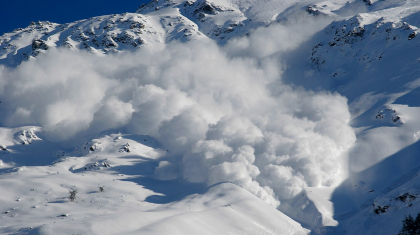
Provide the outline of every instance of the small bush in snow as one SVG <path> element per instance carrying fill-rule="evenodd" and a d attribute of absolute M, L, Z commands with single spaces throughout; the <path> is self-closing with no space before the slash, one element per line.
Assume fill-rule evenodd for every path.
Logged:
<path fill-rule="evenodd" d="M 74 200 L 75 202 L 77 191 L 78 190 L 69 190 L 69 195 L 68 199 L 73 202 Z"/>

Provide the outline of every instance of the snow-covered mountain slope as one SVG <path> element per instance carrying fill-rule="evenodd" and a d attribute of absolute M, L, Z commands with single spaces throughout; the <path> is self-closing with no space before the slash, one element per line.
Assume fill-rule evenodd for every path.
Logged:
<path fill-rule="evenodd" d="M 356 128 L 357 140 L 349 152 L 349 170 L 355 174 L 337 188 L 331 199 L 334 204 L 334 218 L 340 224 L 334 229 L 328 228 L 329 234 L 397 234 L 401 227 L 401 222 L 407 214 L 416 215 L 420 209 L 417 201 L 418 177 L 418 134 L 420 130 L 418 85 L 419 87 L 418 53 L 420 44 L 418 40 L 420 7 L 416 1 L 377 1 L 370 4 L 363 13 L 357 14 L 346 19 L 334 22 L 318 33 L 298 50 L 310 52 L 308 54 L 298 53 L 298 57 L 291 54 L 289 62 L 291 66 L 282 76 L 285 81 L 312 89 L 316 88 L 339 92 L 349 99 L 349 106 L 352 116 L 351 125 Z"/>
<path fill-rule="evenodd" d="M 417 142 L 388 157 L 381 162 L 351 177 L 336 189 L 331 199 L 334 203 L 335 215 L 335 219 L 339 221 L 339 226 L 331 229 L 329 234 L 338 234 L 342 233 L 351 234 L 358 234 L 362 233 L 373 234 L 384 233 L 385 230 L 389 234 L 397 234 L 401 228 L 401 222 L 408 214 L 417 215 L 420 209 L 419 192 L 419 166 L 418 162 L 419 154 L 419 142 Z"/>
<path fill-rule="evenodd" d="M 116 134 L 93 140 L 71 152 L 62 152 L 57 156 L 52 165 L 46 164 L 41 160 L 45 153 L 39 151 L 39 147 L 49 146 L 40 138 L 35 136 L 41 129 L 36 127 L 27 127 L 23 132 L 11 129 L 4 129 L 2 133 L 8 132 L 7 137 L 2 137 L 2 142 L 8 144 L 4 151 L 16 158 L 31 157 L 37 161 L 33 166 L 22 165 L 3 172 L 0 177 L 0 186 L 3 190 L 0 199 L 1 222 L 0 233 L 7 234 L 179 234 L 307 234 L 306 230 L 282 213 L 243 189 L 229 183 L 218 184 L 209 187 L 180 180 L 160 181 L 152 178 L 154 170 L 158 165 L 157 158 L 163 155 L 163 151 L 142 144 L 155 145 L 149 137 Z M 31 144 L 25 144 L 27 153 L 33 152 L 32 156 L 14 155 L 16 151 L 22 150 L 20 141 L 29 140 Z M 77 190 L 74 201 L 69 200 L 69 191 Z M 14 138 L 14 142 L 8 142 L 3 138 Z M 72 154 L 79 154 L 78 158 Z"/>
<path fill-rule="evenodd" d="M 41 22 L 33 23 L 26 28 L 14 30 L 13 32 L 4 34 L 0 39 L 0 46 L 2 49 L 0 56 L 2 63 L 11 66 L 15 66 L 28 59 L 46 51 L 50 48 L 57 47 L 64 47 L 74 51 L 85 50 L 97 54 L 104 54 L 121 52 L 134 50 L 145 45 L 163 44 L 167 41 L 172 40 L 192 40 L 203 37 L 194 23 L 178 14 L 154 15 L 144 15 L 132 13 L 126 13 L 113 15 L 94 17 L 89 19 L 61 25 L 48 22 Z"/>
<path fill-rule="evenodd" d="M 176 231 L 181 234 L 248 234 L 298 234 L 309 233 L 291 218 L 316 234 L 385 234 L 398 232 L 405 215 L 418 212 L 418 141 L 420 137 L 419 60 L 420 5 L 414 0 L 249 1 L 235 0 L 156 1 L 141 6 L 133 13 L 96 17 L 63 25 L 41 21 L 0 36 L 0 75 L 0 143 L 2 188 L 13 188 L 3 198 L 4 233 L 31 234 L 83 233 L 166 234 Z M 77 189 L 79 202 L 68 202 L 68 190 Z M 81 224 L 86 230 L 73 230 Z M 30 188 L 25 182 L 40 186 Z"/>
<path fill-rule="evenodd" d="M 347 1 L 322 2 L 297 0 L 291 1 L 210 1 L 206 0 L 190 1 L 172 0 L 168 1 L 160 0 L 143 5 L 134 13 L 128 13 L 94 17 L 86 20 L 82 20 L 62 25 L 48 22 L 34 22 L 29 26 L 23 29 L 17 29 L 0 37 L 0 64 L 11 66 L 17 66 L 23 61 L 42 53 L 50 48 L 63 47 L 73 50 L 85 50 L 98 54 L 104 54 L 135 50 L 150 44 L 150 49 L 155 44 L 163 44 L 167 42 L 177 40 L 183 41 L 212 38 L 222 45 L 232 38 L 248 35 L 254 30 L 262 26 L 267 26 L 274 22 L 285 21 L 307 15 L 337 17 L 343 11 L 345 16 L 352 9 L 358 9 L 367 4 L 359 1 L 348 7 Z"/>
<path fill-rule="evenodd" d="M 420 7 L 415 2 L 407 1 L 394 1 L 395 7 L 383 9 L 378 6 L 386 1 L 376 3 L 369 6 L 373 9 L 380 8 L 370 13 L 358 14 L 346 20 L 333 22 L 315 36 L 304 48 L 308 50 L 311 46 L 309 57 L 293 58 L 297 61 L 307 61 L 304 65 L 295 63 L 295 67 L 287 70 L 284 79 L 306 87 L 316 87 L 338 92 L 349 98 L 349 105 L 352 116 L 352 126 L 359 128 L 370 128 L 366 131 L 360 131 L 359 138 L 363 140 L 353 154 L 354 158 L 349 160 L 354 162 L 352 171 L 359 171 L 366 168 L 388 156 L 417 141 L 416 134 L 420 128 L 417 124 L 418 106 L 416 92 L 419 85 L 418 80 L 419 75 L 418 62 L 419 38 L 415 36 L 420 32 L 419 25 Z"/>

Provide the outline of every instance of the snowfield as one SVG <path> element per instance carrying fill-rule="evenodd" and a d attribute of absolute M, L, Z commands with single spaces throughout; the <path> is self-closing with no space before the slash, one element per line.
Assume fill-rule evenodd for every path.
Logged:
<path fill-rule="evenodd" d="M 86 146 L 96 151 L 86 150 L 87 154 L 79 157 L 71 157 L 59 154 L 52 165 L 22 166 L 8 170 L 3 165 L 0 186 L 4 190 L 1 196 L 2 225 L 1 234 L 197 234 L 224 234 L 306 234 L 306 230 L 285 215 L 248 192 L 230 183 L 222 183 L 207 187 L 201 184 L 188 183 L 182 180 L 159 181 L 153 178 L 153 170 L 158 163 L 157 158 L 163 155 L 162 151 L 140 143 L 154 140 L 139 136 L 115 134 L 99 138 L 77 150 L 82 152 Z M 38 137 L 27 147 L 25 152 L 35 152 L 50 145 Z M 77 190 L 76 199 L 72 202 L 68 199 L 70 190 Z M 11 145 L 9 150 L 23 151 L 22 147 Z M 29 127 L 29 132 L 35 128 Z"/>
<path fill-rule="evenodd" d="M 246 1 L 238 0 L 155 0 L 130 13 L 100 16 L 61 25 L 49 22 L 39 22 L 0 36 L 0 204 L 0 233 L 5 234 L 398 234 L 407 215 L 415 217 L 420 210 L 420 190 L 418 154 L 420 133 L 419 58 L 420 4 L 413 0 Z"/>

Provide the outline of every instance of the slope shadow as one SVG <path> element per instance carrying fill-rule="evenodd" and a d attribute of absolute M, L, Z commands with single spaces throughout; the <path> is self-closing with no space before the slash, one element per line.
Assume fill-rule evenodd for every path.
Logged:
<path fill-rule="evenodd" d="M 372 205 L 374 199 L 391 191 L 407 182 L 415 176 L 420 169 L 420 141 L 418 141 L 374 165 L 350 177 L 341 184 L 334 192 L 331 199 L 334 206 L 334 219 L 340 223 L 337 227 L 325 227 L 326 233 L 331 235 L 336 234 L 346 234 L 343 223 L 348 219 L 358 214 L 357 213 L 370 207 L 373 209 Z M 359 226 L 369 226 L 367 223 Z M 395 220 L 399 223 L 401 221 Z"/>
<path fill-rule="evenodd" d="M 188 196 L 194 194 L 202 194 L 206 192 L 208 188 L 205 184 L 201 183 L 193 183 L 182 179 L 168 180 L 159 180 L 153 179 L 149 177 L 138 177 L 130 179 L 123 179 L 123 181 L 129 181 L 134 182 L 142 186 L 147 189 L 151 190 L 157 194 L 155 195 L 151 195 L 144 200 L 151 203 L 160 204 L 164 204 L 179 201 Z"/>
<path fill-rule="evenodd" d="M 0 169 L 0 174 L 7 172 L 17 167 L 24 166 L 44 166 L 51 165 L 54 161 L 58 159 L 58 155 L 54 154 L 60 152 L 64 149 L 57 143 L 42 139 L 42 140 L 37 139 L 28 144 L 16 144 L 12 146 L 8 146 L 7 150 L 0 152 L 0 160 L 6 164 L 10 164 L 11 166 Z M 65 151 L 69 151 L 66 148 Z"/>
<path fill-rule="evenodd" d="M 128 165 L 120 165 L 112 168 L 117 168 L 118 172 L 121 174 L 136 176 L 151 176 L 153 175 L 155 170 L 159 163 L 159 160 L 157 160 L 149 158 L 136 155 L 131 155 L 122 157 L 119 158 L 126 159 L 130 159 L 132 164 Z"/>
<path fill-rule="evenodd" d="M 157 160 L 138 156 L 127 156 L 123 158 L 133 159 L 133 165 L 124 165 L 115 167 L 118 174 L 125 174 L 123 175 L 133 176 L 125 179 L 119 179 L 122 181 L 129 181 L 137 184 L 156 193 L 146 198 L 145 201 L 158 204 L 163 204 L 181 200 L 186 197 L 193 194 L 203 194 L 210 188 L 203 183 L 195 183 L 187 181 L 183 179 L 163 180 L 154 179 L 153 176 L 155 170 L 158 164 L 161 159 Z"/>
<path fill-rule="evenodd" d="M 420 97 L 420 87 L 419 87 L 412 90 L 406 94 L 397 98 L 393 103 L 396 104 L 407 104 L 411 107 L 420 107 L 420 99 L 417 97 Z"/>

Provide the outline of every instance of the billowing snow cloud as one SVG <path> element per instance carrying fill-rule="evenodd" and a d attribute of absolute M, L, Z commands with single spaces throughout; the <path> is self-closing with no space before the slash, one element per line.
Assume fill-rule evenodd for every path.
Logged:
<path fill-rule="evenodd" d="M 73 140 L 111 129 L 125 132 L 150 135 L 158 139 L 169 152 L 156 170 L 155 177 L 164 180 L 182 177 L 193 182 L 203 182 L 211 185 L 219 182 L 230 181 L 246 189 L 274 206 L 278 205 L 280 200 L 294 197 L 306 186 L 330 186 L 338 183 L 346 173 L 346 151 L 355 141 L 355 134 L 348 124 L 350 117 L 346 99 L 340 95 L 323 92 L 314 92 L 288 86 L 281 82 L 281 52 L 292 49 L 310 35 L 306 30 L 291 39 L 286 32 L 291 28 L 283 26 L 271 26 L 259 32 L 260 36 L 238 39 L 237 44 L 229 44 L 222 48 L 210 41 L 202 42 L 172 43 L 161 49 L 145 49 L 132 53 L 102 56 L 64 50 L 51 50 L 46 54 L 22 64 L 15 69 L 0 68 L 0 99 L 2 103 L 0 117 L 2 126 L 14 126 L 30 124 L 42 126 L 50 140 Z M 266 43 L 261 44 L 261 36 L 267 39 Z"/>

